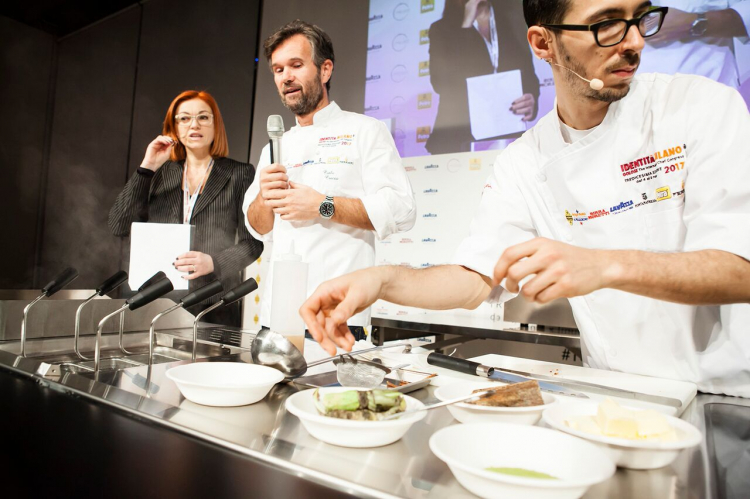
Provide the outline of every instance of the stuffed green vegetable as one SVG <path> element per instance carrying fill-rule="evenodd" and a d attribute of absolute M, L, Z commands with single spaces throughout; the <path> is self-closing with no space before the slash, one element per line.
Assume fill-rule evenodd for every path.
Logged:
<path fill-rule="evenodd" d="M 406 401 L 402 394 L 396 391 L 378 390 L 371 390 L 361 391 L 353 390 L 323 394 L 316 388 L 313 395 L 317 410 L 322 415 L 343 419 L 366 421 L 376 421 L 388 416 L 405 411 L 406 407 Z"/>

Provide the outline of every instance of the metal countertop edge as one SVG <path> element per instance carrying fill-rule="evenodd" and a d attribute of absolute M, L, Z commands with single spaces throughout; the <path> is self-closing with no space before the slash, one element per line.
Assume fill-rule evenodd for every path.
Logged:
<path fill-rule="evenodd" d="M 157 425 L 166 427 L 183 434 L 189 435 L 202 441 L 207 441 L 219 447 L 231 450 L 267 464 L 272 464 L 299 477 L 349 494 L 380 499 L 393 499 L 399 497 L 337 478 L 330 475 L 307 468 L 227 441 L 171 422 L 143 412 L 110 401 L 62 384 L 55 381 L 4 363 L 0 356 L 0 368 L 32 379 L 45 388 L 50 388 L 65 393 L 83 397 L 88 400 L 108 406 L 120 411 L 134 416 L 138 419 L 146 420 Z M 72 374 L 89 382 L 102 383 Z M 33 359 L 23 359 L 28 362 Z"/>

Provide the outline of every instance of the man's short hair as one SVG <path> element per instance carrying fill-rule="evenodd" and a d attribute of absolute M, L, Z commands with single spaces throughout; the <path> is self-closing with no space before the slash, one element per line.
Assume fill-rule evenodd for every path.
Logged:
<path fill-rule="evenodd" d="M 311 46 L 312 50 L 313 62 L 319 70 L 324 62 L 328 60 L 335 62 L 333 45 L 328 34 L 319 27 L 298 19 L 288 23 L 280 28 L 265 40 L 264 45 L 264 51 L 267 61 L 271 64 L 271 56 L 276 49 L 287 40 L 293 36 L 301 34 L 307 38 Z M 326 88 L 330 93 L 330 86 L 332 75 L 326 83 Z"/>
<path fill-rule="evenodd" d="M 562 24 L 562 21 L 570 6 L 572 0 L 523 0 L 523 6 L 524 16 L 528 27 L 537 26 L 543 24 Z"/>

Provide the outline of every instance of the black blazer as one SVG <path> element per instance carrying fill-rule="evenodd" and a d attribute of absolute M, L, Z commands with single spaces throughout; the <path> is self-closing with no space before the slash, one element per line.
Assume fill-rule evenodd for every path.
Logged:
<path fill-rule="evenodd" d="M 251 164 L 238 162 L 228 158 L 216 158 L 203 192 L 196 202 L 191 223 L 196 226 L 193 239 L 193 250 L 205 253 L 213 257 L 214 273 L 190 281 L 190 289 L 196 289 L 217 278 L 221 280 L 226 291 L 240 283 L 240 271 L 257 259 L 263 251 L 263 244 L 252 237 L 245 226 L 242 205 L 245 193 L 253 181 L 255 170 Z M 114 236 L 129 236 L 131 222 L 182 223 L 183 201 L 182 181 L 184 161 L 176 162 L 168 161 L 155 172 L 139 168 L 128 181 L 110 211 L 108 223 Z M 218 301 L 218 296 L 194 307 L 191 312 L 195 313 Z M 239 325 L 238 309 L 233 314 L 233 325 Z"/>
<path fill-rule="evenodd" d="M 432 154 L 470 151 L 470 142 L 475 141 L 471 133 L 468 102 L 467 78 L 491 74 L 493 69 L 486 45 L 480 33 L 472 27 L 461 28 L 461 19 L 444 19 L 432 23 L 429 32 L 430 45 L 429 52 L 430 80 L 434 91 L 440 95 L 438 111 L 432 132 L 426 144 L 426 149 Z M 538 102 L 540 92 L 538 79 L 534 71 L 532 55 L 526 37 L 526 26 L 520 1 L 492 1 L 498 35 L 498 72 L 521 69 L 523 92 L 534 95 Z"/>

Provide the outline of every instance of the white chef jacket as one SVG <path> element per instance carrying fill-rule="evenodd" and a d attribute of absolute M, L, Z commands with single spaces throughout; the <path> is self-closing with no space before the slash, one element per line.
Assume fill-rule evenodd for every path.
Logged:
<path fill-rule="evenodd" d="M 647 74 L 635 77 L 627 97 L 611 105 L 603 122 L 583 139 L 568 145 L 564 142 L 556 109 L 498 156 L 468 236 L 459 247 L 453 261 L 489 277 L 505 248 L 540 236 L 585 248 L 608 249 L 634 249 L 655 252 L 684 252 L 710 249 L 723 250 L 750 260 L 750 114 L 737 91 L 699 76 Z M 585 366 L 695 382 L 701 391 L 750 397 L 750 305 L 694 306 L 671 303 L 611 289 L 602 289 L 570 301 L 581 336 Z M 509 292 L 497 287 L 490 298 L 509 297 Z"/>
<path fill-rule="evenodd" d="M 361 199 L 375 231 L 355 228 L 320 218 L 302 222 L 283 221 L 276 214 L 273 231 L 264 236 L 260 235 L 244 217 L 247 228 L 257 240 L 273 241 L 273 252 L 261 305 L 261 325 L 270 326 L 270 318 L 274 261 L 281 255 L 288 253 L 292 240 L 296 251 L 309 265 L 307 288 L 308 297 L 323 282 L 353 271 L 373 266 L 375 261 L 374 237 L 382 239 L 394 233 L 406 231 L 412 228 L 416 219 L 416 205 L 412 189 L 394 142 L 384 123 L 360 114 L 342 111 L 334 101 L 313 115 L 313 125 L 302 127 L 297 124 L 284 134 L 282 140 L 282 161 L 292 182 L 306 185 L 325 195 Z M 243 209 L 245 213 L 259 192 L 260 172 L 270 164 L 269 146 L 262 151 L 255 178 L 245 195 Z M 370 313 L 368 309 L 350 318 L 348 325 L 369 326 Z"/>
<path fill-rule="evenodd" d="M 734 50 L 734 41 L 741 43 L 748 43 L 748 37 L 736 38 L 696 37 L 661 43 L 650 43 L 646 38 L 646 44 L 643 50 L 639 73 L 656 72 L 671 74 L 680 73 L 702 75 L 738 89 L 740 83 L 738 65 L 741 61 L 736 60 Z M 691 13 L 703 13 L 716 10 L 733 9 L 740 15 L 747 30 L 750 34 L 750 1 L 746 0 L 654 0 L 654 5 L 665 6 Z"/>

